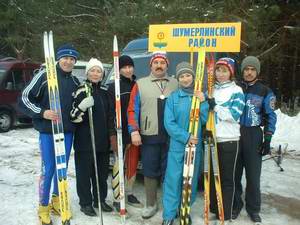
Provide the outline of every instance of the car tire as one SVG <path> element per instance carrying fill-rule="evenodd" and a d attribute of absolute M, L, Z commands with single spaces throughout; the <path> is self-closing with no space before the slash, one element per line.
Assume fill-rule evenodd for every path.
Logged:
<path fill-rule="evenodd" d="M 12 128 L 13 122 L 13 118 L 11 113 L 6 110 L 2 110 L 1 112 L 0 110 L 0 132 L 7 132 Z"/>

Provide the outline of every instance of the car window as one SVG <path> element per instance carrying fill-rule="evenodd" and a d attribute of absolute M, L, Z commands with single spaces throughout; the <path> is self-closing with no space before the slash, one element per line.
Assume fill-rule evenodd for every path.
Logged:
<path fill-rule="evenodd" d="M 16 90 L 20 91 L 21 90 L 25 87 L 25 83 L 23 79 L 23 71 L 20 69 L 17 69 L 10 71 L 8 74 L 5 85 L 5 89 L 10 90 Z"/>

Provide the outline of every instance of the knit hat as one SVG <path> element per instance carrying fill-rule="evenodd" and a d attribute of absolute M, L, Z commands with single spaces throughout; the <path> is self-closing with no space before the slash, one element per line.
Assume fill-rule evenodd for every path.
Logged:
<path fill-rule="evenodd" d="M 223 65 L 227 67 L 229 70 L 232 78 L 233 75 L 234 77 L 234 66 L 235 62 L 232 58 L 226 57 L 222 58 L 220 58 L 216 63 L 216 68 L 219 65 Z"/>
<path fill-rule="evenodd" d="M 79 53 L 72 45 L 68 44 L 63 44 L 65 45 L 61 45 L 57 50 L 56 55 L 56 60 L 58 60 L 62 58 L 63 57 L 71 57 L 75 58 L 75 60 L 76 62 L 79 55 Z"/>
<path fill-rule="evenodd" d="M 99 60 L 95 58 L 91 58 L 87 64 L 86 67 L 85 74 L 87 75 L 88 72 L 92 67 L 97 66 L 101 69 L 102 72 L 104 72 L 104 69 L 102 64 L 100 60 L 99 62 Z"/>
<path fill-rule="evenodd" d="M 180 75 L 184 74 L 185 73 L 191 74 L 194 78 L 195 76 L 195 74 L 192 66 L 187 62 L 183 62 L 179 63 L 176 67 L 176 76 L 177 80 L 179 79 Z"/>
<path fill-rule="evenodd" d="M 125 66 L 129 66 L 127 65 L 134 67 L 134 63 L 132 58 L 130 56 L 126 55 L 123 55 L 119 57 L 119 69 L 123 68 Z"/>
<path fill-rule="evenodd" d="M 251 66 L 255 67 L 255 68 L 257 72 L 257 76 L 260 72 L 260 62 L 258 58 L 253 56 L 247 56 L 247 57 L 243 59 L 241 66 L 241 70 L 242 74 L 244 70 L 247 66 Z"/>
<path fill-rule="evenodd" d="M 169 64 L 169 63 L 166 52 L 162 51 L 155 51 L 157 52 L 153 52 L 150 62 L 150 66 L 151 66 L 153 61 L 158 58 L 164 59 L 166 62 L 168 66 Z"/>

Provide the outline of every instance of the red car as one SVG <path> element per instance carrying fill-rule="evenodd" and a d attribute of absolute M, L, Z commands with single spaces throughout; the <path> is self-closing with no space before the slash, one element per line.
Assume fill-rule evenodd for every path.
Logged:
<path fill-rule="evenodd" d="M 9 57 L 0 59 L 0 132 L 5 132 L 9 131 L 12 126 L 17 122 L 31 122 L 30 118 L 29 118 L 23 114 L 18 110 L 17 105 L 18 98 L 24 88 L 30 81 L 34 75 L 34 71 L 40 67 L 40 64 L 33 63 L 28 61 L 22 61 Z"/>

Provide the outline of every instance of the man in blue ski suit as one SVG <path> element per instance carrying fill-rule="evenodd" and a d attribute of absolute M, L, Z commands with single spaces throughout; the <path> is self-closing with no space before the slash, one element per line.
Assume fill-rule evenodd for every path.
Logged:
<path fill-rule="evenodd" d="M 243 207 L 243 202 L 241 196 L 243 191 L 241 181 L 243 170 L 245 167 L 246 181 L 246 189 L 245 196 L 246 210 L 251 220 L 254 222 L 261 223 L 261 218 L 259 214 L 261 205 L 260 181 L 262 162 L 262 156 L 270 154 L 270 145 L 272 136 L 275 131 L 276 119 L 277 121 L 276 115 L 274 111 L 276 98 L 271 89 L 266 86 L 259 81 L 258 78 L 260 71 L 260 62 L 255 56 L 247 56 L 242 62 L 241 69 L 243 76 L 243 80 L 241 84 L 245 97 L 245 107 L 242 115 L 240 119 L 241 130 L 240 149 L 237 160 L 235 185 L 236 187 L 234 205 L 232 215 L 232 219 L 236 219 Z M 260 127 L 263 126 L 263 131 Z"/>
<path fill-rule="evenodd" d="M 41 155 L 41 172 L 39 184 L 39 209 L 38 214 L 42 224 L 51 224 L 50 213 L 51 208 L 56 214 L 60 214 L 60 207 L 58 195 L 58 186 L 55 162 L 55 154 L 51 120 L 58 120 L 58 113 L 50 110 L 46 70 L 42 68 L 34 77 L 27 87 L 23 90 L 19 103 L 19 107 L 24 113 L 32 118 L 34 127 L 39 133 L 39 140 Z M 58 48 L 56 55 L 58 62 L 56 66 L 59 90 L 61 108 L 64 131 L 65 139 L 65 146 L 67 161 L 68 162 L 71 150 L 73 139 L 74 124 L 70 120 L 70 112 L 72 108 L 72 94 L 76 89 L 79 84 L 78 79 L 72 75 L 72 70 L 79 54 L 71 45 L 66 44 Z M 52 179 L 53 181 L 53 189 L 51 205 L 49 205 L 49 196 Z"/>

